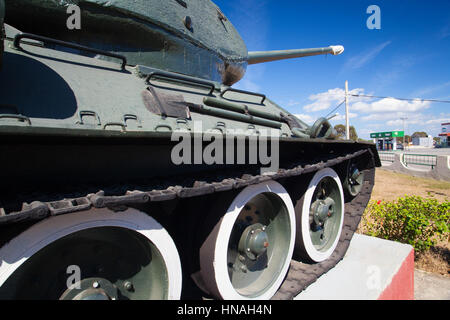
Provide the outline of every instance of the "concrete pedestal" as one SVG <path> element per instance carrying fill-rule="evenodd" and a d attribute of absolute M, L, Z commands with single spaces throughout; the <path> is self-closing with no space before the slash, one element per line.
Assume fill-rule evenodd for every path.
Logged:
<path fill-rule="evenodd" d="M 355 234 L 344 259 L 327 273 L 321 276 L 318 280 L 297 296 L 294 300 L 373 300 L 377 299 L 384 300 L 414 300 L 414 251 L 412 246 L 396 242 Z"/>

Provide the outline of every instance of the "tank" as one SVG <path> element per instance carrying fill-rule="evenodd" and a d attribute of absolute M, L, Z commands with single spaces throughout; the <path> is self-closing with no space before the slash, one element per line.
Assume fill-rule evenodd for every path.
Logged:
<path fill-rule="evenodd" d="M 329 119 L 320 118 L 310 127 L 261 93 L 240 90 L 233 87 L 244 75 L 248 65 L 286 59 L 325 54 L 340 55 L 344 49 L 341 45 L 308 49 L 250 52 L 229 19 L 210 0 L 131 0 L 0 0 L 0 22 L 2 26 L 0 85 L 0 189 L 0 299 L 73 299 L 77 300 L 162 299 L 292 299 L 343 258 L 371 195 L 376 167 L 381 164 L 374 144 L 338 139 Z"/>

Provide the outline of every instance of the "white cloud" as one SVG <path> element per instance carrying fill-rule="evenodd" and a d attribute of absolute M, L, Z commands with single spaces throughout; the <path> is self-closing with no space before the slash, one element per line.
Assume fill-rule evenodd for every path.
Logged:
<path fill-rule="evenodd" d="M 401 119 L 394 119 L 396 120 L 391 120 L 386 122 L 386 125 L 390 126 L 394 126 L 401 127 L 403 124 L 403 120 Z M 407 120 L 407 123 L 410 125 L 414 124 L 418 124 L 422 122 L 424 120 L 418 119 L 411 119 L 409 118 L 405 120 L 405 124 Z"/>
<path fill-rule="evenodd" d="M 397 120 L 390 120 L 386 122 L 386 125 L 391 126 L 402 126 L 403 122 L 403 120 L 399 119 L 395 119 Z M 414 121 L 410 121 L 412 122 L 409 122 L 409 124 L 413 124 L 413 122 L 415 123 Z"/>
<path fill-rule="evenodd" d="M 353 110 L 368 113 L 374 113 L 397 112 L 404 112 L 408 113 L 413 112 L 424 110 L 430 107 L 430 102 L 426 101 L 418 100 L 410 101 L 400 100 L 393 98 L 385 98 L 383 99 L 368 103 L 369 102 L 356 102 L 351 106 L 351 110 Z"/>
<path fill-rule="evenodd" d="M 407 134 L 411 134 L 416 131 L 424 131 L 431 135 L 436 136 L 439 132 L 441 123 L 450 121 L 450 114 L 442 114 L 436 115 L 421 113 L 413 113 L 407 114 L 399 112 L 385 114 L 381 113 L 376 113 L 360 118 L 364 121 L 375 121 L 375 123 L 370 123 L 364 126 L 369 127 L 376 125 L 380 130 L 387 131 L 403 130 L 404 127 Z M 408 118 L 404 121 L 400 118 L 404 117 Z"/>
<path fill-rule="evenodd" d="M 344 120 L 345 122 L 345 114 L 341 114 L 337 113 L 337 116 L 336 116 L 330 120 L 334 121 L 342 121 Z M 349 112 L 349 119 L 355 118 L 358 117 L 358 114 L 356 113 Z"/>
<path fill-rule="evenodd" d="M 305 111 L 314 112 L 328 109 L 332 107 L 335 107 L 344 100 L 345 96 L 345 91 L 340 88 L 334 88 L 327 91 L 309 96 L 309 100 L 313 101 L 312 103 L 305 106 L 304 109 Z M 350 90 L 348 94 L 360 94 L 364 92 L 364 89 L 360 88 L 355 88 L 357 89 Z M 349 97 L 350 102 L 354 100 L 354 97 Z"/>
<path fill-rule="evenodd" d="M 374 131 L 373 129 L 363 128 L 357 131 L 358 135 L 360 135 L 369 136 L 371 132 L 372 134 Z"/>
<path fill-rule="evenodd" d="M 417 131 L 426 131 L 427 133 L 434 134 L 440 130 L 440 123 L 450 122 L 450 114 L 446 113 L 436 114 L 431 107 L 433 106 L 431 102 L 417 99 L 415 100 L 403 100 L 392 98 L 383 98 L 357 97 L 349 96 L 349 115 L 351 119 L 350 124 L 356 127 L 358 133 L 364 137 L 368 138 L 367 133 L 378 131 L 385 131 L 402 130 L 405 125 L 405 132 L 411 133 Z M 312 102 L 304 108 L 304 114 L 296 115 L 301 119 L 307 123 L 312 124 L 316 118 L 332 111 L 338 104 L 344 100 L 345 93 L 343 89 L 339 88 L 335 88 L 327 91 L 311 95 L 308 99 Z M 339 112 L 338 116 L 331 119 L 334 123 L 342 123 L 345 119 L 344 104 L 333 113 Z M 358 88 L 350 91 L 350 94 L 361 95 L 372 95 L 372 93 L 366 93 L 364 88 Z M 445 88 L 449 85 L 445 83 L 434 88 L 425 88 L 430 91 Z M 406 117 L 406 121 L 401 120 Z M 315 112 L 319 111 L 320 115 Z"/>
<path fill-rule="evenodd" d="M 418 100 L 409 101 L 392 98 L 385 98 L 380 100 L 376 100 L 365 97 L 357 97 L 349 96 L 349 110 L 367 113 L 405 112 L 408 113 L 424 110 L 430 107 L 430 102 L 426 101 Z M 314 94 L 309 97 L 309 100 L 313 101 L 313 102 L 305 106 L 303 110 L 310 112 L 315 112 L 329 109 L 336 106 L 343 101 L 346 92 L 340 88 L 334 88 L 322 93 Z M 360 88 L 357 88 L 349 91 L 349 95 L 358 95 L 365 94 L 364 89 Z"/>
<path fill-rule="evenodd" d="M 363 117 L 361 117 L 361 120 L 366 121 L 383 121 L 387 125 L 398 125 L 403 123 L 402 118 L 406 117 L 408 123 L 413 124 L 423 122 L 425 115 L 421 113 L 417 113 L 407 114 L 403 112 L 388 112 L 384 113 L 373 113 Z"/>
<path fill-rule="evenodd" d="M 431 104 L 429 101 L 418 100 L 401 100 L 394 98 L 390 98 L 376 99 L 368 97 L 354 97 L 350 95 L 364 95 L 366 91 L 362 88 L 357 88 L 349 91 L 349 109 L 352 114 L 352 117 L 356 117 L 360 113 L 369 113 L 361 119 L 365 121 L 374 120 L 389 120 L 400 115 L 393 113 L 398 113 L 407 114 L 421 112 L 429 108 Z M 340 88 L 334 88 L 322 93 L 314 94 L 309 97 L 312 102 L 304 107 L 304 110 L 308 112 L 316 112 L 330 109 L 339 105 L 339 103 L 343 102 L 345 95 L 345 91 Z"/>
<path fill-rule="evenodd" d="M 393 118 L 393 115 L 391 114 L 386 114 L 383 113 L 379 114 L 371 114 L 361 117 L 361 120 L 364 121 L 386 121 Z"/>
<path fill-rule="evenodd" d="M 295 116 L 301 120 L 308 124 L 310 124 L 312 125 L 316 119 L 313 117 L 307 114 L 294 114 L 294 116 Z"/>
<path fill-rule="evenodd" d="M 446 123 L 450 122 L 450 114 L 448 114 L 448 116 L 443 118 L 439 118 L 431 119 L 426 121 L 425 124 L 437 124 L 439 125 L 443 123 Z"/>

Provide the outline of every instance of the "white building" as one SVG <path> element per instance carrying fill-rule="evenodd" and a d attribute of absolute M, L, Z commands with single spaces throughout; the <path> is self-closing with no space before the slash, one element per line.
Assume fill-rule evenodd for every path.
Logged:
<path fill-rule="evenodd" d="M 433 138 L 430 134 L 428 137 L 416 137 L 412 138 L 412 144 L 417 146 L 426 147 L 433 147 Z"/>

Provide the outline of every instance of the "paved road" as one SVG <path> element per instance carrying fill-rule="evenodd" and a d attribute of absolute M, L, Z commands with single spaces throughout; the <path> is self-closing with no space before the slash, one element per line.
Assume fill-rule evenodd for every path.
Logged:
<path fill-rule="evenodd" d="M 420 154 L 439 155 L 450 155 L 450 148 L 427 148 L 411 146 L 406 148 L 408 149 L 407 150 L 403 150 L 391 151 L 389 152 L 411 153 L 416 154 Z"/>
<path fill-rule="evenodd" d="M 426 272 L 421 270 L 415 269 L 414 274 L 414 292 L 415 300 L 450 300 L 450 277 L 443 276 Z"/>

